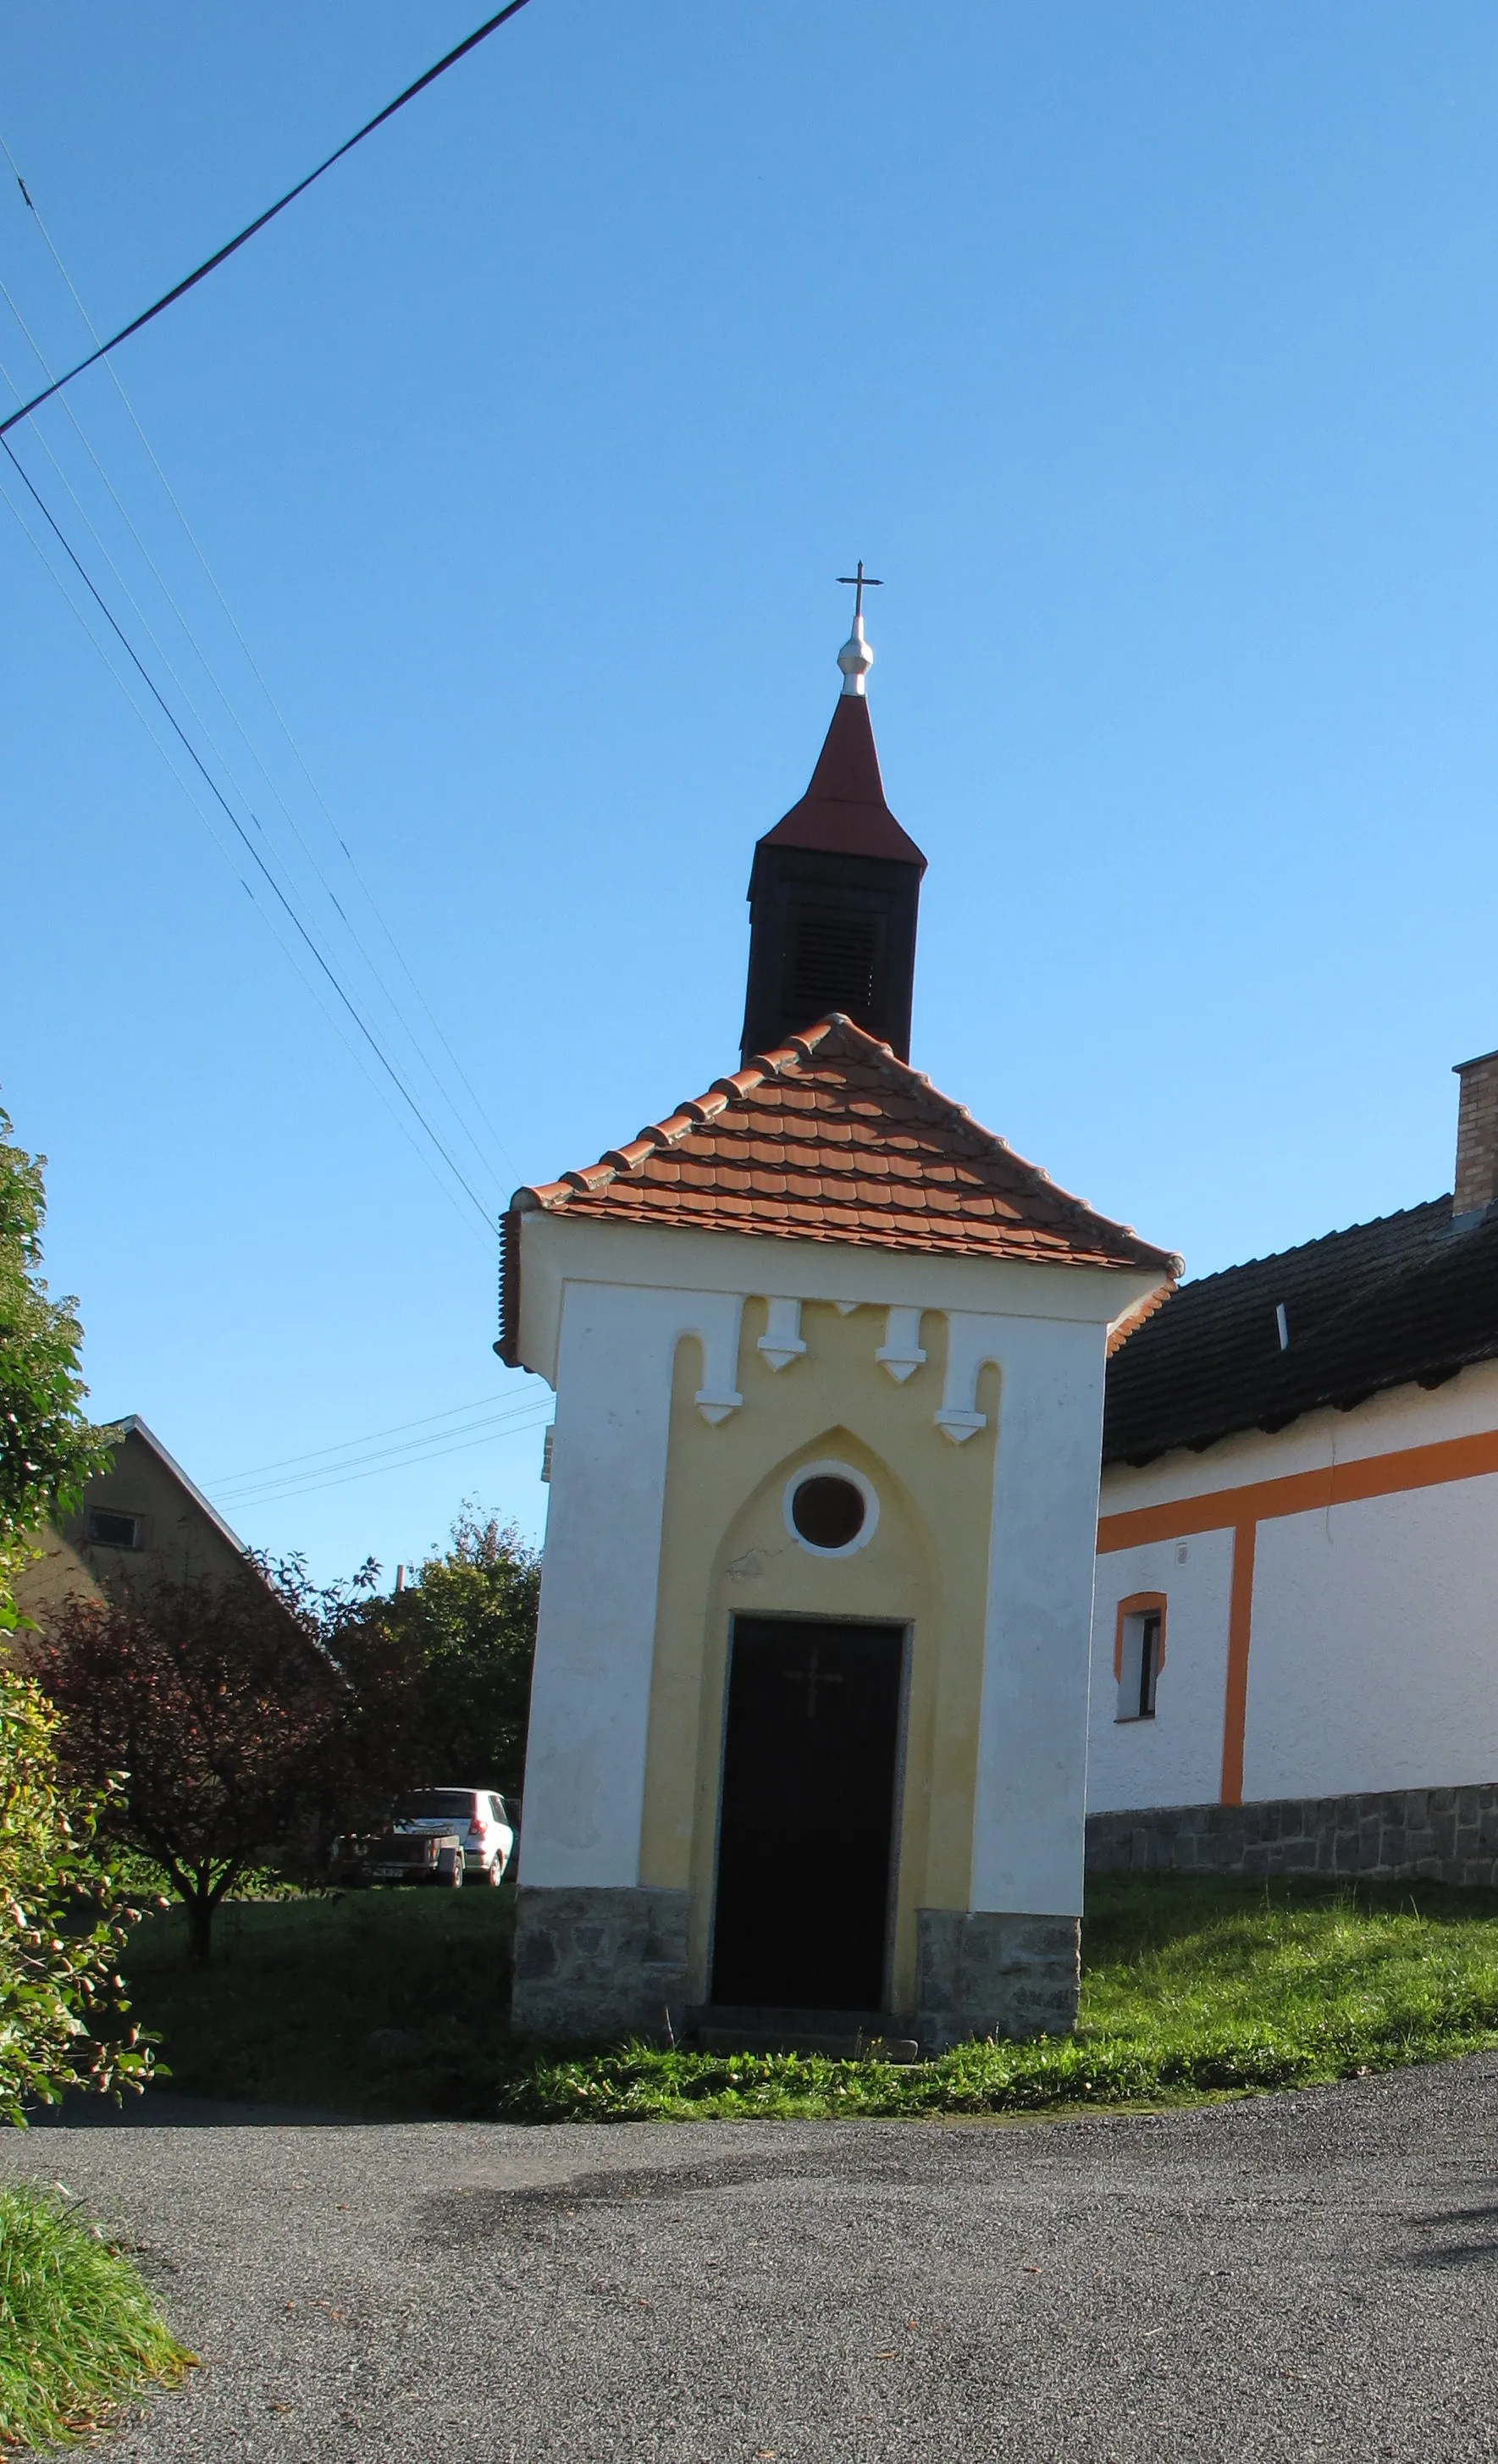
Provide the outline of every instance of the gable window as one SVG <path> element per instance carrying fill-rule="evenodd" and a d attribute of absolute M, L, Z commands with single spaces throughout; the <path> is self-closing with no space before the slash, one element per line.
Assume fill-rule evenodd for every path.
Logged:
<path fill-rule="evenodd" d="M 1117 1683 L 1116 1723 L 1149 1720 L 1156 1716 L 1157 1684 L 1164 1661 L 1166 1601 L 1163 1595 L 1138 1595 L 1120 1601 L 1115 1634 L 1114 1671 Z"/>
<path fill-rule="evenodd" d="M 111 1509 L 91 1508 L 86 1517 L 87 1541 L 93 1546 L 136 1551 L 143 1546 L 142 1517 Z"/>

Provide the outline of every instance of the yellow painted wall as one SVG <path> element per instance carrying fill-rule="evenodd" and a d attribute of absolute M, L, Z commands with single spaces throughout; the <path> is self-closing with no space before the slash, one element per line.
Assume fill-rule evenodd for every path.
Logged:
<path fill-rule="evenodd" d="M 692 1399 L 701 1382 L 700 1349 L 694 1337 L 679 1344 L 674 1374 L 641 1846 L 641 1882 L 694 1891 L 688 1998 L 706 1999 L 728 1642 L 734 1613 L 902 1621 L 910 1628 L 907 1715 L 900 1799 L 892 2008 L 914 2007 L 916 1907 L 967 1907 L 998 1396 L 997 1371 L 984 1370 L 978 1397 L 988 1426 L 958 1448 L 933 1425 L 944 1370 L 945 1316 L 928 1312 L 921 1328 L 928 1362 L 901 1386 L 872 1357 L 883 1333 L 879 1312 L 864 1309 L 844 1317 L 829 1304 L 806 1304 L 801 1316 L 805 1355 L 777 1374 L 758 1354 L 766 1304 L 746 1306 L 738 1369 L 744 1408 L 710 1428 Z M 787 1533 L 782 1503 L 787 1481 L 800 1464 L 833 1457 L 863 1472 L 879 1495 L 879 1524 L 870 1544 L 845 1559 L 814 1558 Z"/>

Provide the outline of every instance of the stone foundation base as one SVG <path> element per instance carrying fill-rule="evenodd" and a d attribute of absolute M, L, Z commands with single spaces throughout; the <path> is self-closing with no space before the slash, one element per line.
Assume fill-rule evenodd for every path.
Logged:
<path fill-rule="evenodd" d="M 1093 1814 L 1086 1821 L 1086 1866 L 1090 1873 L 1214 1873 L 1253 1877 L 1298 1874 L 1392 1880 L 1424 1879 L 1464 1885 L 1498 1885 L 1498 1782 L 1466 1786 L 1258 1802 L 1239 1806 L 1201 1805 Z"/>
<path fill-rule="evenodd" d="M 621 1886 L 533 1887 L 520 1883 L 518 1893 L 512 2024 L 517 2033 L 560 2042 L 637 2035 L 661 2042 L 680 2035 L 685 2014 L 689 1890 Z"/>
<path fill-rule="evenodd" d="M 1021 1914 L 922 1909 L 917 1911 L 917 2033 L 924 2052 L 936 2055 L 970 2038 L 993 2036 L 1018 2038 L 1070 2032 L 1076 2021 L 1079 1987 L 1079 1922 L 1073 1919 Z"/>

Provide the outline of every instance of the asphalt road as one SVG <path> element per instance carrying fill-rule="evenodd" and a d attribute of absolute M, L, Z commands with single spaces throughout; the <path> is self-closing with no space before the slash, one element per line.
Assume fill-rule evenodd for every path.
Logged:
<path fill-rule="evenodd" d="M 513 2458 L 663 2464 L 941 2464 L 1326 2459 L 1432 2464 L 1498 2457 L 1498 2060 L 1488 2055 L 1456 2065 L 1182 2114 L 1025 2125 L 765 2124 L 519 2129 L 487 2125 L 54 2127 L 0 2140 L 5 2173 L 59 2178 L 129 2239 L 203 2368 L 110 2445 L 118 2464 L 251 2458 L 291 2464 L 501 2464 Z"/>

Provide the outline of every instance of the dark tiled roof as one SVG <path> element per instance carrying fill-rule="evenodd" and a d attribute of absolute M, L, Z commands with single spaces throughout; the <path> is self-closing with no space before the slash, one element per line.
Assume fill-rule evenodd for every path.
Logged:
<path fill-rule="evenodd" d="M 1117 1353 L 1110 1366 L 1105 1418 L 1104 1461 L 1141 1463 L 1181 1445 L 1201 1449 L 1231 1433 L 1254 1427 L 1277 1429 L 1305 1412 L 1331 1404 L 1350 1409 L 1376 1393 L 1412 1381 L 1435 1387 L 1472 1362 L 1498 1357 L 1498 1208 L 1469 1226 L 1453 1227 L 1449 1196 L 1180 1287 Z M 1289 1347 L 1280 1347 L 1275 1310 L 1284 1304 Z"/>
<path fill-rule="evenodd" d="M 940 1254 L 984 1255 L 1053 1264 L 1147 1268 L 1165 1280 L 1179 1271 L 1179 1262 L 1065 1192 L 879 1042 L 835 1014 L 780 1049 L 757 1058 L 594 1165 L 516 1194 L 511 1216 L 534 1211 Z"/>
<path fill-rule="evenodd" d="M 925 870 L 926 859 L 888 807 L 867 700 L 859 695 L 840 695 L 806 793 L 760 842 L 760 846 L 785 846 L 910 863 Z"/>

